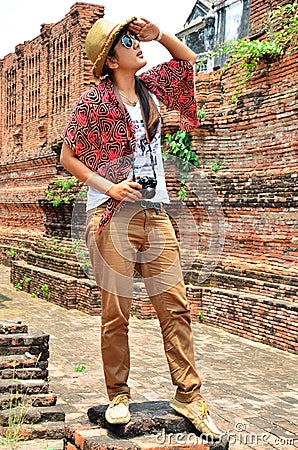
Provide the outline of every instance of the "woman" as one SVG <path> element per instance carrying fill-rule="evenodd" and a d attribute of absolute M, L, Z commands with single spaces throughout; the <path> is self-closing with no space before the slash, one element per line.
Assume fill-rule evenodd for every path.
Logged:
<path fill-rule="evenodd" d="M 130 389 L 127 383 L 130 366 L 128 332 L 134 269 L 141 274 L 160 323 L 166 355 L 173 383 L 177 387 L 175 395 L 170 404 L 172 408 L 189 419 L 200 432 L 217 439 L 222 435 L 211 419 L 200 391 L 201 381 L 195 367 L 193 340 L 183 278 L 179 260 L 179 247 L 169 218 L 164 209 L 164 204 L 169 203 L 162 162 L 160 141 L 161 127 L 159 108 L 161 103 L 180 112 L 180 127 L 186 131 L 198 126 L 192 68 L 197 56 L 175 37 L 162 31 L 150 21 L 133 17 L 122 24 L 115 24 L 100 18 L 93 26 L 86 37 L 86 52 L 93 65 L 93 75 L 100 79 L 99 83 L 83 94 L 77 103 L 62 134 L 64 141 L 61 156 L 61 164 L 72 174 L 88 186 L 86 239 L 97 283 L 101 291 L 102 311 L 101 343 L 105 380 L 110 403 L 106 412 L 106 420 L 111 423 L 124 424 L 130 420 L 129 404 Z M 140 41 L 146 42 L 156 40 L 169 51 L 173 59 L 137 76 L 137 72 L 145 66 L 147 62 L 140 47 Z"/>

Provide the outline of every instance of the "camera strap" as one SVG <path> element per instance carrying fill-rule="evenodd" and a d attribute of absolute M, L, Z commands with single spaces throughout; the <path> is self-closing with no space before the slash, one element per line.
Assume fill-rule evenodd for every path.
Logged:
<path fill-rule="evenodd" d="M 131 141 L 131 133 L 129 129 L 126 117 L 126 113 L 127 111 L 124 106 L 124 104 L 117 87 L 114 82 L 114 88 L 118 102 L 119 102 L 121 109 L 124 115 L 126 126 L 127 134 L 127 138 L 130 151 L 130 158 L 132 167 L 133 175 L 133 181 L 136 181 L 135 170 L 133 152 Z M 145 119 L 143 109 L 141 102 L 140 101 L 141 112 L 143 120 L 145 131 L 146 138 L 149 148 L 150 158 L 152 171 L 155 179 L 157 179 L 155 170 L 155 166 L 151 147 L 151 142 L 148 133 Z"/>

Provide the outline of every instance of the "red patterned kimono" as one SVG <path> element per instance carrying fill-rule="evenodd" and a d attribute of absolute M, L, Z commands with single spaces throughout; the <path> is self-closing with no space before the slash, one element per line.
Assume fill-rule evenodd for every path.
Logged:
<path fill-rule="evenodd" d="M 77 157 L 90 169 L 114 183 L 118 183 L 127 178 L 131 165 L 131 158 L 127 135 L 127 123 L 130 130 L 132 149 L 135 145 L 135 136 L 134 127 L 127 109 L 124 115 L 116 96 L 112 81 L 106 78 L 83 94 L 75 105 L 68 122 L 62 133 L 62 137 L 65 142 L 74 152 Z M 194 94 L 194 78 L 192 66 L 188 61 L 172 60 L 161 64 L 143 73 L 139 77 L 144 83 L 149 91 L 155 94 L 159 101 L 169 108 L 180 112 L 180 128 L 187 131 L 199 125 Z M 107 203 L 107 207 L 100 221 L 98 228 L 98 233 L 110 219 L 119 203 L 117 200 L 110 198 Z"/>

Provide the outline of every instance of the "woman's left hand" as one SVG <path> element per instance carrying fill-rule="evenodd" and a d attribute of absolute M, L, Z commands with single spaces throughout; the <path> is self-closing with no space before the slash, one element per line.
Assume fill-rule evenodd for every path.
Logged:
<path fill-rule="evenodd" d="M 160 31 L 159 27 L 148 20 L 144 18 L 140 18 L 142 19 L 137 19 L 130 23 L 129 26 L 129 30 L 135 33 L 142 42 L 148 42 L 154 40 L 159 35 L 159 31 Z"/>

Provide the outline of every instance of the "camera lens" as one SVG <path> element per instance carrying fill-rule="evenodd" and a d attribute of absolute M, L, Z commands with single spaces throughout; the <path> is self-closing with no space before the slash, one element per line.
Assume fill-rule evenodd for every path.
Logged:
<path fill-rule="evenodd" d="M 156 193 L 156 191 L 154 187 L 146 187 L 146 188 L 141 190 L 142 196 L 145 199 L 150 199 L 154 197 Z"/>
<path fill-rule="evenodd" d="M 141 192 L 144 199 L 150 199 L 154 197 L 156 193 L 156 189 L 155 188 L 157 184 L 157 180 L 154 178 L 145 176 L 137 180 L 140 185 L 141 183 L 142 188 Z"/>

